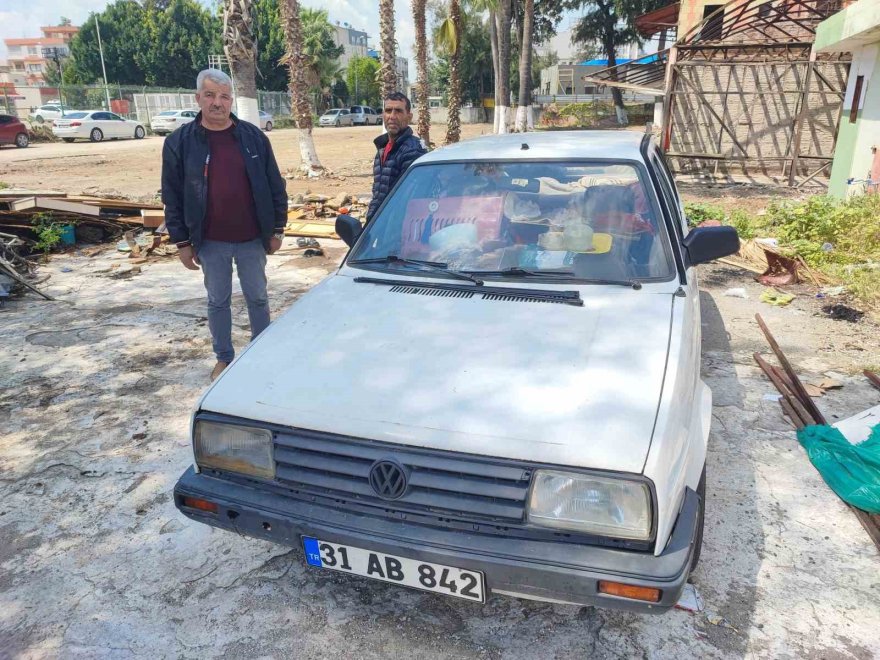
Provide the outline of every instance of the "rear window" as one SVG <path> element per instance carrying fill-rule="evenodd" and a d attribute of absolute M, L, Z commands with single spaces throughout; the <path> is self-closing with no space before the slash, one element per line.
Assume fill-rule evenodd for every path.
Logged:
<path fill-rule="evenodd" d="M 413 167 L 373 220 L 348 260 L 383 258 L 389 255 L 446 264 L 452 269 L 504 277 L 501 271 L 518 268 L 533 271 L 554 271 L 575 280 L 600 280 L 669 279 L 674 273 L 669 244 L 662 221 L 641 172 L 630 163 L 552 162 L 518 162 L 442 163 Z M 393 270 L 401 266 L 379 266 Z"/>
<path fill-rule="evenodd" d="M 85 117 L 90 113 L 82 112 L 73 112 L 71 113 L 65 113 L 65 119 L 80 119 Z"/>
<path fill-rule="evenodd" d="M 176 115 L 178 111 L 174 110 L 170 110 L 172 111 L 166 111 L 161 112 L 156 116 L 172 116 Z"/>

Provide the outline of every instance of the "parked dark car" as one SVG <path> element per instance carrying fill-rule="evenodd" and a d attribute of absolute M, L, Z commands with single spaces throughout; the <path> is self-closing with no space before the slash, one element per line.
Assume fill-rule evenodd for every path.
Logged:
<path fill-rule="evenodd" d="M 17 147 L 22 148 L 27 147 L 29 143 L 28 128 L 17 118 L 10 115 L 0 114 L 0 145 L 9 144 L 13 144 Z"/>

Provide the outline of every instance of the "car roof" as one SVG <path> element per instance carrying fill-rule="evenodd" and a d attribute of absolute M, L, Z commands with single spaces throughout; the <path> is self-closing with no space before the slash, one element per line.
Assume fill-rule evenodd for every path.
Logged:
<path fill-rule="evenodd" d="M 437 149 L 420 158 L 418 164 L 464 160 L 513 160 L 578 159 L 643 160 L 641 145 L 645 138 L 645 132 L 621 130 L 589 130 L 585 131 L 552 131 L 521 134 L 489 135 L 460 142 Z"/>

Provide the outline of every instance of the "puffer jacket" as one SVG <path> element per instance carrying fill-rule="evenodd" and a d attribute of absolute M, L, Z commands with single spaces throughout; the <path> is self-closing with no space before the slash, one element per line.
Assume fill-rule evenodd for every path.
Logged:
<path fill-rule="evenodd" d="M 162 180 L 162 200 L 165 206 L 165 222 L 172 242 L 191 241 L 197 252 L 203 239 L 204 221 L 207 208 L 207 181 L 206 160 L 209 153 L 206 129 L 201 126 L 201 112 L 196 119 L 173 132 L 165 140 L 163 147 Z M 264 245 L 268 248 L 272 234 L 283 231 L 287 221 L 286 181 L 281 174 L 268 139 L 259 128 L 232 115 L 235 135 L 244 158 L 247 175 L 250 183 L 257 220 Z"/>
<path fill-rule="evenodd" d="M 374 179 L 372 191 L 372 198 L 367 211 L 367 221 L 371 220 L 374 215 L 406 169 L 418 158 L 427 152 L 418 137 L 414 135 L 411 128 L 407 127 L 398 136 L 384 164 L 380 160 L 390 138 L 387 133 L 381 135 L 374 140 L 377 150 L 373 166 Z"/>

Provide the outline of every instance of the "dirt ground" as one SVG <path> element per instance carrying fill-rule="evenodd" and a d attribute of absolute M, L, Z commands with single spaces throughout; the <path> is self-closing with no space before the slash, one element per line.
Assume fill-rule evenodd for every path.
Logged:
<path fill-rule="evenodd" d="M 78 251 L 56 256 L 43 268 L 53 303 L 28 295 L 0 310 L 0 658 L 220 658 L 291 657 L 314 658 L 534 658 L 538 644 L 547 658 L 874 658 L 880 656 L 880 555 L 849 509 L 823 484 L 770 395 L 775 391 L 753 362 L 752 352 L 770 352 L 753 318 L 760 311 L 805 381 L 830 375 L 845 383 L 816 401 L 830 419 L 841 419 L 877 404 L 880 398 L 859 371 L 880 365 L 880 328 L 867 318 L 855 323 L 829 319 L 808 287 L 788 307 L 774 308 L 758 301 L 762 288 L 745 272 L 721 265 L 702 266 L 703 377 L 714 392 L 713 424 L 709 443 L 706 528 L 702 560 L 692 580 L 705 602 L 705 612 L 674 611 L 652 616 L 492 597 L 482 606 L 307 567 L 301 551 L 241 537 L 189 521 L 176 511 L 171 495 L 175 481 L 192 461 L 188 432 L 189 414 L 206 385 L 212 359 L 201 279 L 171 258 L 133 269 L 112 245 L 94 257 Z M 149 195 L 157 188 L 160 138 L 139 142 L 74 145 L 38 145 L 31 149 L 0 152 L 1 180 L 26 187 L 102 188 Z M 345 252 L 340 242 L 325 243 L 326 257 L 304 258 L 287 238 L 283 252 L 269 258 L 270 301 L 276 317 L 337 266 Z M 347 157 L 369 159 L 368 128 L 315 131 L 329 167 L 343 168 Z M 245 304 L 238 291 L 233 300 L 236 345 L 242 347 L 248 336 Z M 291 131 L 271 134 L 281 159 L 295 160 Z M 367 188 L 368 178 L 344 175 L 353 192 Z M 85 151 L 84 160 L 59 160 L 51 153 Z M 745 288 L 747 299 L 725 295 L 732 288 Z"/>

